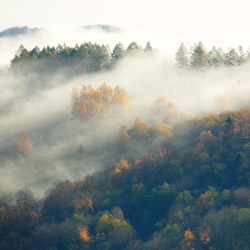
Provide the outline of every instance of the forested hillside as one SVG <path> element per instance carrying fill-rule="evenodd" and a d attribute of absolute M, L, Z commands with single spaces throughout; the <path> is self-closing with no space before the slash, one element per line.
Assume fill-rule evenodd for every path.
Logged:
<path fill-rule="evenodd" d="M 232 250 L 239 249 L 246 250 L 250 248 L 249 230 L 250 226 L 250 128 L 250 109 L 246 108 L 238 111 L 225 112 L 218 115 L 208 114 L 184 121 L 174 122 L 172 126 L 166 123 L 157 124 L 150 126 L 138 118 L 131 127 L 121 126 L 115 149 L 117 163 L 112 166 L 108 166 L 92 175 L 73 181 L 58 181 L 47 190 L 44 199 L 38 199 L 27 189 L 21 190 L 13 196 L 2 196 L 0 206 L 0 249 L 99 249 L 143 249 L 147 250 L 164 249 L 203 249 Z"/>
<path fill-rule="evenodd" d="M 100 1 L 87 0 L 81 1 L 52 0 L 34 1 L 0 0 L 0 250 L 250 250 L 250 32 L 249 0 L 230 1 L 226 0 L 214 1 L 185 0 L 173 1 L 154 0 Z"/>

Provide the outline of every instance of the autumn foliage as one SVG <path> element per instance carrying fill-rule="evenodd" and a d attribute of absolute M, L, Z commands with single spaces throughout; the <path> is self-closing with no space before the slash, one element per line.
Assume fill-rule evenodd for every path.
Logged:
<path fill-rule="evenodd" d="M 81 228 L 83 227 L 79 227 L 79 231 L 80 239 L 84 242 L 88 242 L 90 239 L 89 232 L 87 227 L 85 227 Z"/>
<path fill-rule="evenodd" d="M 246 108 L 236 112 L 223 113 L 219 115 L 207 114 L 188 121 L 184 121 L 177 126 L 164 123 L 153 124 L 137 119 L 131 124 L 129 128 L 124 125 L 117 127 L 117 138 L 109 145 L 112 150 L 112 156 L 104 161 L 108 166 L 89 176 L 81 176 L 75 181 L 58 181 L 45 193 L 44 199 L 36 200 L 30 192 L 18 192 L 14 201 L 0 196 L 0 249 L 8 250 L 17 249 L 24 250 L 28 249 L 41 250 L 53 249 L 134 250 L 221 250 L 250 249 L 249 229 L 250 225 L 250 190 L 249 186 L 250 166 L 250 143 L 249 139 L 250 109 Z M 107 108 L 113 101 L 114 91 L 106 85 L 102 85 L 102 90 L 91 90 L 90 99 L 96 100 L 93 105 L 101 109 L 104 102 Z M 20 142 L 25 142 L 24 138 L 29 138 L 25 132 L 20 138 Z"/>
<path fill-rule="evenodd" d="M 71 114 L 72 112 L 73 117 L 82 120 L 98 120 L 104 117 L 109 112 L 113 109 L 117 107 L 120 111 L 124 112 L 128 111 L 129 103 L 129 99 L 127 94 L 125 90 L 118 85 L 114 89 L 105 83 L 95 90 L 91 85 L 86 85 L 88 86 L 83 85 L 81 89 L 73 88 L 72 99 L 72 109 Z"/>
<path fill-rule="evenodd" d="M 212 231 L 211 233 L 211 229 L 212 228 L 208 227 L 206 229 L 201 231 L 199 235 L 201 240 L 203 243 L 203 244 L 208 245 L 211 241 L 211 236 L 210 238 Z"/>
<path fill-rule="evenodd" d="M 187 230 L 186 230 L 184 234 L 184 238 L 182 242 L 181 243 L 182 249 L 189 250 L 194 250 L 195 248 L 193 247 L 194 243 L 195 237 L 191 230 L 189 229 Z"/>

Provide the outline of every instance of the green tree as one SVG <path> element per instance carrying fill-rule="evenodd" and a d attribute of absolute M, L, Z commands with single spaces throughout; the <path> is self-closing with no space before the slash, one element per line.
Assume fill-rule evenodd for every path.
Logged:
<path fill-rule="evenodd" d="M 148 41 L 144 50 L 146 52 L 152 52 L 153 50 L 153 49 L 149 41 Z"/>
<path fill-rule="evenodd" d="M 238 51 L 238 59 L 237 57 L 238 61 L 238 65 L 241 65 L 245 63 L 246 61 L 246 56 L 242 46 L 239 46 Z"/>
<path fill-rule="evenodd" d="M 235 49 L 233 48 L 231 49 L 229 49 L 228 53 L 225 54 L 225 58 L 224 61 L 225 65 L 230 66 L 236 66 L 238 65 L 239 57 Z"/>
<path fill-rule="evenodd" d="M 200 41 L 197 46 L 194 49 L 193 53 L 192 53 L 190 62 L 192 67 L 195 68 L 203 68 L 207 66 L 208 64 L 208 54 L 204 46 Z"/>
<path fill-rule="evenodd" d="M 189 65 L 188 52 L 186 48 L 182 42 L 175 56 L 176 64 L 177 67 L 182 68 L 187 68 Z"/>
<path fill-rule="evenodd" d="M 223 65 L 223 53 L 222 49 L 217 49 L 214 45 L 208 55 L 208 62 L 209 66 L 214 67 L 219 67 Z"/>
<path fill-rule="evenodd" d="M 141 49 L 141 47 L 135 42 L 131 42 L 128 47 L 126 52 L 128 53 L 126 54 L 134 54 L 138 53 Z"/>
<path fill-rule="evenodd" d="M 116 44 L 112 52 L 111 57 L 112 62 L 114 63 L 118 61 L 124 57 L 125 55 L 125 51 L 124 47 L 121 43 L 117 43 L 119 44 Z"/>
<path fill-rule="evenodd" d="M 191 205 L 194 201 L 194 200 L 193 196 L 192 196 L 190 191 L 186 190 L 182 191 L 184 192 L 179 192 L 176 199 L 176 202 L 182 204 L 186 206 Z"/>

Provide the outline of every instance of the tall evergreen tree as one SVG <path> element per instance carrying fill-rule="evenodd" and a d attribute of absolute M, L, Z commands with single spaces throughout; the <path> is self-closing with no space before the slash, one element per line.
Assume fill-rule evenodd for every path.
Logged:
<path fill-rule="evenodd" d="M 195 48 L 191 56 L 191 58 L 190 63 L 193 68 L 203 68 L 207 66 L 208 64 L 208 54 L 204 46 L 200 41 L 197 46 Z"/>
<path fill-rule="evenodd" d="M 146 52 L 152 52 L 153 50 L 153 49 L 149 41 L 148 41 L 144 50 Z"/>
<path fill-rule="evenodd" d="M 12 61 L 12 63 L 24 62 L 28 61 L 30 57 L 29 54 L 28 50 L 22 45 L 20 45 L 20 46 L 16 52 L 15 58 Z"/>
<path fill-rule="evenodd" d="M 127 54 L 134 54 L 140 51 L 141 49 L 141 47 L 135 42 L 131 42 L 128 47 L 127 50 Z"/>
<path fill-rule="evenodd" d="M 176 63 L 177 67 L 184 68 L 188 67 L 189 63 L 188 54 L 188 52 L 186 48 L 182 42 L 175 56 Z"/>
<path fill-rule="evenodd" d="M 246 61 L 246 56 L 242 46 L 239 46 L 238 51 L 238 65 L 241 65 L 245 63 Z"/>
<path fill-rule="evenodd" d="M 228 53 L 225 54 L 225 56 L 224 61 L 225 65 L 230 66 L 237 66 L 238 64 L 239 57 L 235 49 L 233 48 L 231 49 L 229 49 Z"/>
<path fill-rule="evenodd" d="M 111 56 L 112 59 L 111 59 L 113 63 L 116 62 L 121 59 L 125 56 L 125 51 L 124 46 L 120 43 L 116 44 L 116 45 L 113 50 Z"/>
<path fill-rule="evenodd" d="M 103 45 L 101 46 L 100 63 L 100 68 L 101 70 L 105 70 L 109 68 L 110 64 L 110 59 L 111 61 L 110 54 L 110 47 L 106 45 L 107 46 Z"/>
<path fill-rule="evenodd" d="M 223 51 L 221 49 L 217 49 L 214 45 L 213 47 L 209 53 L 208 56 L 208 62 L 209 66 L 213 67 L 217 67 L 222 66 L 223 62 Z"/>

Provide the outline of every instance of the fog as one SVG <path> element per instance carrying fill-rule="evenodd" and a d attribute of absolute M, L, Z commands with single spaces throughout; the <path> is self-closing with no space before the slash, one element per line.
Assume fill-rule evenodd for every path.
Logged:
<path fill-rule="evenodd" d="M 153 110 L 156 100 L 161 96 L 175 103 L 176 107 L 190 117 L 194 117 L 209 112 L 217 113 L 241 108 L 249 105 L 250 78 L 249 74 L 250 64 L 245 64 L 239 67 L 201 70 L 203 71 L 187 70 L 180 70 L 175 67 L 173 61 L 165 57 L 155 56 L 135 56 L 127 57 L 120 62 L 115 69 L 104 72 L 71 76 L 67 76 L 65 71 L 53 73 L 43 78 L 38 73 L 20 74 L 13 73 L 6 67 L 2 67 L 0 71 L 0 91 L 1 95 L 0 102 L 0 174 L 1 178 L 0 191 L 5 192 L 14 192 L 19 189 L 28 186 L 38 195 L 42 195 L 44 191 L 53 181 L 67 179 L 73 180 L 81 178 L 106 166 L 110 166 L 117 161 L 115 151 L 117 147 L 116 143 L 119 129 L 122 124 L 130 127 L 138 117 L 150 125 L 161 122 L 165 117 L 156 115 Z M 130 108 L 128 113 L 122 114 L 112 110 L 105 119 L 95 123 L 84 121 L 80 122 L 72 119 L 71 110 L 71 100 L 72 88 L 76 86 L 80 88 L 84 84 L 91 84 L 95 89 L 105 82 L 114 88 L 118 84 L 127 91 L 130 101 Z M 33 152 L 28 156 L 17 152 L 16 143 L 18 139 L 18 133 L 22 130 L 26 130 L 34 143 Z"/>

